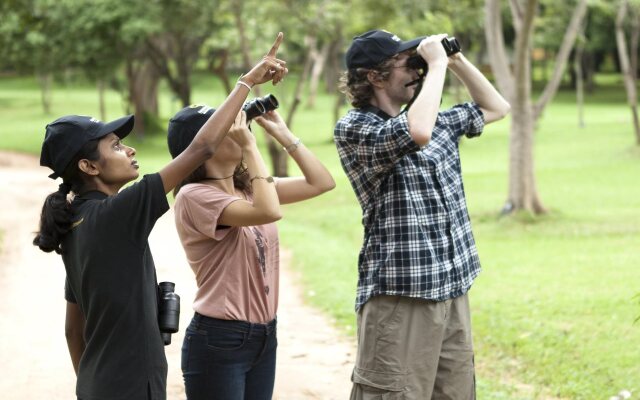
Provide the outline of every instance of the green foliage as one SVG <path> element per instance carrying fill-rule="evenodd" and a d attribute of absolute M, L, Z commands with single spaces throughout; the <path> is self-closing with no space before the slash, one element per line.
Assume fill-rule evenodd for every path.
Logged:
<path fill-rule="evenodd" d="M 446 1 L 425 1 L 405 0 L 397 2 L 362 0 L 353 0 L 350 14 L 352 18 L 348 27 L 351 36 L 373 29 L 384 29 L 397 34 L 405 39 L 445 32 L 451 35 L 462 36 L 483 35 L 482 24 L 483 2 L 479 0 L 469 0 L 452 2 Z"/>

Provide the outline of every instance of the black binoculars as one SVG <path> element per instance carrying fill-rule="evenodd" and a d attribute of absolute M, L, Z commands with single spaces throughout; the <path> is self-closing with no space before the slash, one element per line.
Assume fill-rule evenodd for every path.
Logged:
<path fill-rule="evenodd" d="M 406 64 L 408 68 L 416 70 L 422 69 L 424 74 L 428 70 L 428 66 L 426 62 L 422 57 L 422 56 L 416 53 L 409 57 Z M 461 51 L 459 41 L 454 37 L 450 37 L 448 38 L 444 38 L 441 43 L 445 50 L 447 56 L 451 56 Z"/>
<path fill-rule="evenodd" d="M 270 94 L 260 98 L 256 98 L 248 102 L 243 106 L 243 110 L 245 111 L 247 120 L 248 121 L 269 111 L 277 109 L 279 105 L 278 101 L 274 95 Z"/>
<path fill-rule="evenodd" d="M 158 322 L 163 341 L 165 345 L 169 345 L 171 342 L 171 334 L 178 332 L 179 328 L 180 304 L 180 297 L 174 292 L 175 288 L 175 283 L 171 282 L 161 282 L 158 286 L 159 297 L 158 298 Z"/>

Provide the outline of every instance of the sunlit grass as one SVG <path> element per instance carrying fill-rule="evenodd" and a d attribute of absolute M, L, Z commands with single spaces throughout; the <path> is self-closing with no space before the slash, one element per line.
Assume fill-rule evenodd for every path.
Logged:
<path fill-rule="evenodd" d="M 479 393 L 481 399 L 524 399 L 556 397 L 572 399 L 602 399 L 626 389 L 635 394 L 640 392 L 640 324 L 633 322 L 640 313 L 639 299 L 635 296 L 640 290 L 640 184 L 640 149 L 635 145 L 628 109 L 620 82 L 604 77 L 616 86 L 601 87 L 586 97 L 585 129 L 578 128 L 574 93 L 562 91 L 546 111 L 536 134 L 535 156 L 537 185 L 550 214 L 536 219 L 526 214 L 510 218 L 497 217 L 506 197 L 508 174 L 508 119 L 487 127 L 481 138 L 462 142 L 461 148 L 465 188 L 483 270 L 471 293 Z M 314 111 L 302 104 L 291 129 L 326 163 L 338 183 L 335 190 L 309 202 L 286 206 L 284 219 L 279 223 L 283 245 L 293 251 L 293 267 L 300 272 L 306 300 L 330 314 L 341 331 L 354 336 L 357 258 L 362 239 L 361 212 L 331 142 L 333 97 L 322 94 Z M 89 85 L 55 86 L 53 115 L 42 114 L 38 90 L 32 79 L 1 79 L 0 84 L 0 148 L 38 153 L 46 123 L 65 113 L 98 114 L 96 89 Z M 163 132 L 138 140 L 129 140 L 137 149 L 143 172 L 153 172 L 169 160 Z M 224 96 L 214 78 L 197 76 L 193 101 L 218 106 Z M 292 76 L 284 87 L 263 87 L 262 94 L 273 93 L 279 98 L 283 115 L 291 103 Z M 160 108 L 164 123 L 180 106 L 163 87 Z M 125 113 L 119 93 L 107 92 L 108 118 L 115 118 Z"/>

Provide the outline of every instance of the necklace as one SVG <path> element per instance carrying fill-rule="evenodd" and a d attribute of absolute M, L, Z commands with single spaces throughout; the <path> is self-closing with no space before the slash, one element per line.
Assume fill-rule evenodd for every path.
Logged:
<path fill-rule="evenodd" d="M 223 180 L 231 178 L 236 174 L 232 174 L 232 175 L 225 177 L 219 178 L 221 177 L 208 177 L 208 176 L 203 179 L 208 180 Z"/>

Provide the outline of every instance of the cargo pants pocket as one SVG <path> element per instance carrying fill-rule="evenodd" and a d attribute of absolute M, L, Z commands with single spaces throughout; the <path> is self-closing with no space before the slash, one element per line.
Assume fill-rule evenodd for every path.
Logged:
<path fill-rule="evenodd" d="M 355 367 L 352 376 L 353 387 L 351 395 L 351 400 L 403 400 L 406 386 L 407 373 L 397 372 L 385 372 L 369 370 Z"/>

